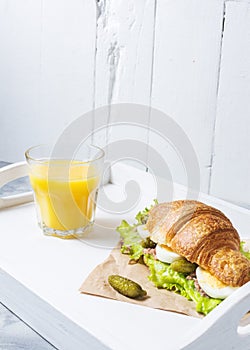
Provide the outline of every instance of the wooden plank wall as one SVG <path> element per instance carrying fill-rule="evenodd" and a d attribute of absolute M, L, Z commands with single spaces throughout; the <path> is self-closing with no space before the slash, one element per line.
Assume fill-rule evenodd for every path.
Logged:
<path fill-rule="evenodd" d="M 14 0 L 0 0 L 0 109 L 1 113 L 0 126 L 1 130 L 0 147 L 0 155 L 2 160 L 16 161 L 22 159 L 24 150 L 31 145 L 52 141 L 60 135 L 66 125 L 83 113 L 91 109 L 93 105 L 95 40 L 96 34 L 96 12 L 95 5 L 89 1 L 75 0 L 71 1 L 63 0 L 30 0 L 26 1 Z"/>
<path fill-rule="evenodd" d="M 211 162 L 212 139 L 215 117 L 218 74 L 220 62 L 221 36 L 223 20 L 224 1 L 214 0 L 184 0 L 170 1 L 158 0 L 157 5 L 157 13 L 155 35 L 154 70 L 152 92 L 152 106 L 158 108 L 166 113 L 180 125 L 192 143 L 199 161 L 202 191 L 208 191 Z M 164 144 L 162 149 L 170 168 L 177 182 L 186 183 L 186 170 L 183 166 L 181 160 L 168 144 Z"/>
<path fill-rule="evenodd" d="M 71 0 L 56 0 L 14 1 L 0 0 L 0 38 L 1 50 L 0 61 L 1 97 L 0 102 L 1 120 L 0 156 L 2 160 L 15 161 L 22 158 L 23 150 L 32 144 L 51 140 L 58 136 L 69 123 L 82 114 L 94 108 L 117 103 L 136 103 L 154 107 L 169 115 L 180 126 L 191 141 L 199 161 L 202 191 L 218 196 L 245 206 L 250 206 L 250 188 L 248 181 L 250 166 L 248 150 L 249 146 L 250 78 L 250 33 L 249 2 L 245 0 L 237 1 L 213 0 L 98 0 L 94 1 Z M 130 139 L 140 140 L 146 146 L 141 150 L 145 169 L 152 156 L 151 148 L 164 156 L 174 180 L 186 184 L 186 174 L 181 160 L 174 149 L 150 132 L 155 122 L 151 117 L 145 118 L 143 128 L 113 125 L 120 117 L 117 112 L 112 114 L 107 110 L 104 119 L 108 128 L 95 136 L 95 142 L 102 146 L 115 141 Z M 99 120 L 97 115 L 93 121 L 93 131 L 98 126 Z M 163 170 L 160 165 L 153 171 L 161 175 Z M 126 120 L 131 125 L 133 118 L 129 115 Z"/>
<path fill-rule="evenodd" d="M 215 141 L 213 153 L 213 163 L 210 192 L 214 195 L 237 203 L 250 208 L 250 184 L 249 180 L 250 176 L 250 110 L 250 2 L 240 2 L 226 1 L 225 26 L 223 41 L 220 74 L 215 135 Z"/>
<path fill-rule="evenodd" d="M 150 104 L 152 80 L 152 67 L 154 43 L 155 11 L 155 1 L 149 0 L 130 0 L 128 1 L 119 0 L 115 1 L 98 1 L 97 24 L 97 43 L 96 66 L 95 93 L 95 107 L 119 103 L 134 103 L 149 106 Z M 144 119 L 145 128 L 137 128 L 131 125 L 133 121 L 133 117 L 126 115 L 122 116 L 123 111 L 114 110 L 114 107 L 111 112 L 107 110 L 106 121 L 108 127 L 101 137 L 100 132 L 95 139 L 95 143 L 102 147 L 109 143 L 109 154 L 112 159 L 112 149 L 118 147 L 113 143 L 130 139 L 139 140 L 144 145 L 141 156 L 142 164 L 137 163 L 136 165 L 146 169 L 147 150 L 147 140 L 148 118 Z M 118 125 L 118 120 L 128 121 L 128 125 Z M 99 125 L 97 116 L 95 126 Z M 127 147 L 125 145 L 124 154 Z"/>

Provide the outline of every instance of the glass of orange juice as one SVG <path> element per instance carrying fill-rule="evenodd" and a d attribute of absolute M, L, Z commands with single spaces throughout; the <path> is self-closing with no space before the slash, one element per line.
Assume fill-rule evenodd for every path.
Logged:
<path fill-rule="evenodd" d="M 83 237 L 85 233 L 90 231 L 94 223 L 97 195 L 102 175 L 104 155 L 104 151 L 96 146 L 90 145 L 82 145 L 72 157 L 69 151 L 65 148 L 51 150 L 50 146 L 46 145 L 40 145 L 32 147 L 25 152 L 26 159 L 29 166 L 29 171 L 30 181 L 33 189 L 39 225 L 42 229 L 45 235 L 54 236 L 65 239 L 72 238 L 79 238 Z"/>

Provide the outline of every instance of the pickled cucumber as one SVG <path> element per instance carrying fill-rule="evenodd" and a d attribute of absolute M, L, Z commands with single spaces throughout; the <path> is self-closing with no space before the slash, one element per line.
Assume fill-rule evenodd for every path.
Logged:
<path fill-rule="evenodd" d="M 118 292 L 123 295 L 127 297 L 135 299 L 139 299 L 145 297 L 147 294 L 147 292 L 141 288 L 141 286 L 137 283 L 127 278 L 123 277 L 119 275 L 111 275 L 108 277 L 108 281 L 111 286 L 112 287 Z"/>
<path fill-rule="evenodd" d="M 197 265 L 190 262 L 185 259 L 180 259 L 175 261 L 170 265 L 170 266 L 172 270 L 182 273 L 187 274 L 194 272 L 197 266 Z"/>
<path fill-rule="evenodd" d="M 154 248 L 156 247 L 156 243 L 152 241 L 148 236 L 147 238 L 142 241 L 142 247 L 145 248 Z"/>

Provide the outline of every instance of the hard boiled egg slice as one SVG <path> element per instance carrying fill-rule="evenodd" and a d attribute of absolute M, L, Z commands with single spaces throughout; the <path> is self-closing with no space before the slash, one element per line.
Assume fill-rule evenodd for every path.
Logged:
<path fill-rule="evenodd" d="M 182 257 L 178 254 L 174 252 L 169 248 L 165 245 L 156 244 L 156 255 L 157 259 L 163 262 L 170 263 L 171 263 L 177 260 L 182 259 Z"/>
<path fill-rule="evenodd" d="M 146 225 L 140 225 L 138 226 L 137 227 L 137 231 L 142 238 L 144 239 L 150 236 L 150 232 L 147 230 Z"/>
<path fill-rule="evenodd" d="M 220 281 L 215 277 L 200 267 L 199 266 L 196 270 L 196 274 L 198 282 L 200 286 L 204 291 L 207 295 L 213 298 L 225 299 L 227 297 L 240 287 L 233 287 L 226 285 Z"/>

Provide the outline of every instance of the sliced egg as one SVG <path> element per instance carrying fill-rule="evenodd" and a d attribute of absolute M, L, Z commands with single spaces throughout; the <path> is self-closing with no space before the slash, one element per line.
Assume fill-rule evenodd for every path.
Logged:
<path fill-rule="evenodd" d="M 200 267 L 199 266 L 196 270 L 196 274 L 198 282 L 200 286 L 207 295 L 213 298 L 225 299 L 227 297 L 240 287 L 232 287 L 225 284 L 220 281 L 215 277 Z"/>
<path fill-rule="evenodd" d="M 156 244 L 156 255 L 157 259 L 163 262 L 170 263 L 171 263 L 177 260 L 182 259 L 182 257 L 178 254 L 174 252 L 169 248 L 165 245 Z"/>
<path fill-rule="evenodd" d="M 144 239 L 150 236 L 150 232 L 147 230 L 146 225 L 140 225 L 138 226 L 137 227 L 137 231 L 142 238 Z"/>

